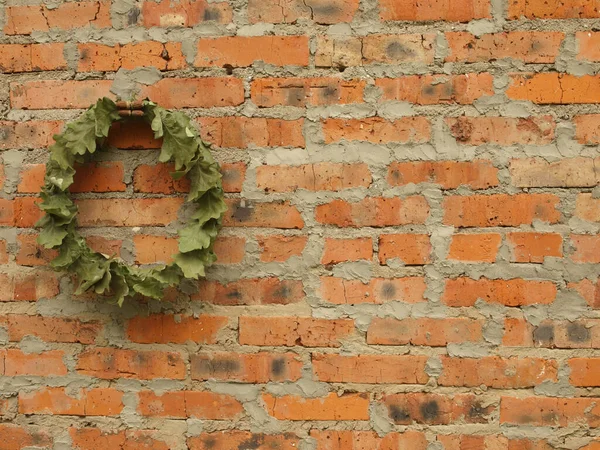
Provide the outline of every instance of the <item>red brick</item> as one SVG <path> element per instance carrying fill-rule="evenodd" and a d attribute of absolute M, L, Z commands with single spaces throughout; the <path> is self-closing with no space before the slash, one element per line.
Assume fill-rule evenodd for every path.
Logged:
<path fill-rule="evenodd" d="M 392 301 L 400 301 L 408 303 L 416 303 L 425 301 L 424 295 L 426 288 L 425 280 L 420 277 L 393 278 L 389 279 L 377 278 L 371 279 L 367 285 L 359 280 L 344 280 L 343 278 L 329 277 L 321 277 L 321 286 L 320 293 L 322 298 L 329 303 L 338 304 L 361 304 L 366 303 L 381 304 Z"/>
<path fill-rule="evenodd" d="M 310 436 L 317 441 L 317 449 L 322 450 L 394 450 L 399 449 L 426 450 L 428 446 L 424 433 L 417 431 L 413 431 L 409 430 L 402 433 L 390 432 L 381 438 L 377 433 L 370 431 L 352 431 L 348 430 L 340 431 L 311 429 Z"/>
<path fill-rule="evenodd" d="M 481 227 L 518 226 L 524 224 L 532 224 L 534 220 L 538 220 L 550 223 L 557 223 L 560 218 L 560 213 L 556 208 L 559 202 L 558 196 L 548 194 L 519 194 L 513 195 L 499 194 L 491 195 L 449 196 L 444 199 L 443 204 L 445 211 L 443 224 L 459 227 Z"/>
<path fill-rule="evenodd" d="M 595 18 L 600 17 L 600 12 L 597 3 L 593 0 L 564 0 L 558 1 L 554 0 L 550 1 L 536 0 L 511 0 L 509 3 L 508 15 L 509 19 L 518 19 L 523 16 L 530 19 L 542 19 Z"/>
<path fill-rule="evenodd" d="M 27 6 L 12 6 L 6 8 L 6 24 L 3 32 L 10 35 L 19 34 L 30 34 L 34 31 L 48 31 L 54 28 L 68 30 L 92 25 L 97 28 L 111 27 L 110 12 L 110 2 L 83 1 L 81 2 L 72 2 L 59 4 L 56 8 L 51 9 L 43 5 Z"/>
<path fill-rule="evenodd" d="M 223 219 L 223 225 L 227 227 L 262 227 L 288 229 L 300 229 L 304 227 L 304 221 L 296 207 L 285 201 L 266 203 L 255 203 L 248 200 L 234 199 L 224 199 L 228 207 Z"/>
<path fill-rule="evenodd" d="M 577 195 L 575 212 L 575 216 L 586 221 L 593 222 L 600 222 L 600 199 L 594 198 L 592 194 L 585 193 L 581 193 Z"/>
<path fill-rule="evenodd" d="M 437 319 L 428 318 L 412 319 L 372 318 L 367 333 L 367 343 L 378 345 L 419 345 L 436 347 L 445 346 L 452 343 L 481 342 L 483 322 L 473 319 L 451 318 Z"/>
<path fill-rule="evenodd" d="M 196 119 L 200 125 L 200 131 L 203 139 L 218 147 L 246 148 L 251 147 L 305 147 L 303 132 L 304 119 L 287 120 L 268 118 L 253 118 L 228 116 L 226 117 L 200 117 Z"/>
<path fill-rule="evenodd" d="M 282 165 L 278 166 L 260 166 L 256 168 L 257 187 L 268 192 L 291 192 L 301 189 L 313 191 L 336 191 L 360 187 L 369 187 L 372 180 L 369 168 L 366 164 L 315 163 L 297 166 Z"/>
<path fill-rule="evenodd" d="M 19 314 L 12 314 L 4 316 L 0 316 L 0 325 L 7 328 L 10 341 L 20 341 L 26 336 L 35 336 L 46 342 L 57 342 L 91 344 L 94 343 L 103 326 L 97 321 L 83 322 L 77 319 L 71 318 L 49 317 L 38 316 Z"/>
<path fill-rule="evenodd" d="M 78 109 L 85 108 L 96 102 L 97 99 L 103 97 L 113 97 L 110 93 L 110 88 L 113 81 L 107 80 L 84 80 L 80 81 L 66 80 L 47 80 L 39 81 L 35 80 L 11 84 L 10 95 L 10 101 L 12 108 L 19 109 L 54 109 L 59 108 L 69 109 L 74 108 Z"/>
<path fill-rule="evenodd" d="M 181 43 L 171 42 L 165 44 L 153 41 L 147 41 L 122 45 L 111 46 L 91 43 L 78 44 L 79 58 L 77 72 L 102 71 L 116 71 L 121 68 L 126 69 L 133 69 L 137 67 L 154 67 L 160 70 L 172 70 L 185 68 L 187 64 L 181 49 Z"/>
<path fill-rule="evenodd" d="M 57 350 L 49 350 L 39 354 L 31 353 L 24 353 L 20 350 L 16 349 L 7 349 L 4 362 L 4 375 L 9 376 L 20 376 L 25 375 L 46 377 L 49 376 L 63 376 L 67 374 L 67 369 L 64 363 L 64 352 Z"/>
<path fill-rule="evenodd" d="M 574 117 L 573 121 L 576 127 L 575 137 L 580 144 L 589 145 L 593 145 L 600 144 L 600 114 L 589 114 L 587 115 L 579 115 Z"/>
<path fill-rule="evenodd" d="M 241 279 L 237 281 L 224 284 L 214 281 L 204 281 L 200 285 L 198 294 L 192 294 L 192 300 L 198 300 L 215 304 L 224 305 L 260 305 L 283 304 L 298 303 L 304 299 L 304 293 L 302 281 L 296 280 L 281 280 L 277 278 L 259 278 L 255 279 Z"/>
<path fill-rule="evenodd" d="M 503 33 L 487 34 L 475 36 L 467 32 L 449 32 L 445 33 L 451 53 L 444 60 L 448 62 L 466 62 L 470 63 L 494 61 L 500 59 L 509 58 L 529 63 L 553 63 L 558 55 L 561 43 L 564 37 L 564 33 L 556 32 L 536 32 L 515 31 Z"/>
<path fill-rule="evenodd" d="M 126 190 L 126 186 L 123 181 L 124 173 L 124 167 L 122 162 L 118 161 L 112 162 L 101 162 L 89 163 L 85 165 L 76 167 L 76 173 L 74 177 L 74 181 L 69 190 L 74 193 L 87 192 L 122 192 Z M 39 193 L 43 187 L 46 168 L 44 164 L 25 165 L 25 169 L 21 173 L 21 180 L 16 190 L 21 193 Z"/>
<path fill-rule="evenodd" d="M 8 263 L 9 256 L 7 250 L 7 244 L 5 240 L 0 240 L 0 264 L 4 264 Z"/>
<path fill-rule="evenodd" d="M 275 435 L 260 434 L 256 434 L 245 431 L 230 430 L 226 431 L 204 433 L 187 439 L 187 443 L 189 450 L 202 450 L 243 448 L 248 444 L 258 450 L 264 449 L 291 450 L 296 450 L 300 444 L 299 438 L 291 433 L 287 433 Z"/>
<path fill-rule="evenodd" d="M 180 354 L 172 352 L 127 350 L 111 348 L 87 348 L 79 355 L 76 368 L 78 373 L 82 375 L 87 375 L 103 379 L 130 378 L 147 380 L 156 378 L 179 379 L 184 379 L 186 372 L 185 363 Z"/>
<path fill-rule="evenodd" d="M 320 205 L 315 208 L 315 218 L 319 223 L 341 227 L 381 227 L 424 223 L 429 214 L 429 207 L 424 197 L 420 196 L 411 196 L 403 199 L 396 197 L 389 198 L 375 197 L 370 197 L 358 202 L 350 203 L 343 200 L 334 200 L 326 204 Z"/>
<path fill-rule="evenodd" d="M 552 360 L 541 358 L 502 358 L 495 356 L 479 358 L 454 358 L 443 356 L 441 357 L 443 368 L 442 374 L 438 379 L 438 385 L 443 386 L 458 386 L 471 387 L 484 386 L 503 389 L 512 389 L 534 387 L 545 381 L 557 381 L 558 364 L 556 360 Z"/>
<path fill-rule="evenodd" d="M 30 228 L 34 227 L 36 223 L 43 215 L 42 211 L 36 206 L 41 202 L 41 198 L 37 197 L 19 197 L 14 199 L 14 225 L 21 228 Z"/>
<path fill-rule="evenodd" d="M 402 425 L 420 424 L 437 425 L 446 425 L 458 422 L 469 423 L 488 423 L 495 408 L 494 405 L 489 405 L 477 396 L 470 394 L 460 394 L 453 396 L 449 396 L 438 394 L 416 393 L 409 393 L 405 394 L 393 394 L 384 396 L 383 401 L 388 410 L 390 417 L 395 424 Z"/>
<path fill-rule="evenodd" d="M 162 145 L 162 138 L 158 139 L 154 139 L 154 133 L 149 124 L 141 118 L 131 117 L 127 121 L 119 122 L 114 122 L 109 129 L 109 134 L 107 140 L 107 144 L 119 149 L 159 149 Z"/>
<path fill-rule="evenodd" d="M 600 362 L 600 358 L 572 358 L 567 361 L 571 372 L 570 377 L 570 383 L 575 386 L 588 387 L 595 387 L 600 386 L 600 375 L 599 377 Z"/>
<path fill-rule="evenodd" d="M 111 388 L 103 388 L 79 390 L 77 394 L 73 395 L 68 394 L 64 388 L 57 387 L 53 388 L 47 388 L 29 393 L 20 392 L 19 397 L 19 413 L 24 414 L 76 415 L 81 416 L 114 416 L 120 414 L 124 406 L 122 402 L 123 393 Z"/>
<path fill-rule="evenodd" d="M 411 183 L 417 184 L 422 183 L 432 183 L 439 184 L 444 189 L 455 189 L 462 185 L 466 185 L 474 189 L 483 189 L 498 185 L 497 170 L 489 161 L 482 160 L 469 162 L 443 161 L 435 162 L 392 162 L 388 169 L 387 182 L 392 186 L 402 186 Z"/>
<path fill-rule="evenodd" d="M 244 237 L 228 236 L 222 236 L 217 238 L 214 244 L 214 251 L 217 257 L 217 264 L 234 264 L 242 262 L 244 258 L 246 240 Z"/>
<path fill-rule="evenodd" d="M 577 104 L 600 103 L 600 75 L 585 75 L 580 77 L 568 74 L 554 72 L 550 73 L 538 73 L 512 74 L 510 84 L 505 94 L 511 99 L 518 100 L 527 100 L 537 104 Z"/>
<path fill-rule="evenodd" d="M 452 2 L 448 0 L 436 0 L 425 2 L 418 2 L 410 0 L 379 0 L 379 7 L 381 20 L 411 21 L 437 21 L 468 22 L 474 19 L 490 18 L 490 3 L 486 0 L 461 0 L 458 2 Z"/>
<path fill-rule="evenodd" d="M 232 9 L 228 2 L 224 2 L 210 3 L 206 0 L 188 0 L 176 1 L 166 0 L 158 3 L 151 1 L 144 1 L 142 6 L 143 24 L 146 27 L 190 27 L 208 21 L 213 21 L 224 24 L 232 22 Z"/>
<path fill-rule="evenodd" d="M 214 316 L 202 315 L 198 317 L 188 316 L 156 314 L 146 317 L 137 316 L 127 322 L 127 336 L 129 340 L 133 342 L 149 344 L 154 343 L 162 344 L 173 343 L 183 344 L 189 341 L 205 344 L 213 344 L 217 342 L 217 333 L 223 329 L 228 323 L 228 318 L 221 316 Z"/>
<path fill-rule="evenodd" d="M 390 121 L 377 117 L 362 119 L 326 119 L 323 123 L 323 130 L 326 143 L 338 142 L 343 140 L 348 141 L 365 141 L 380 144 L 395 142 L 406 143 L 424 143 L 429 141 L 431 137 L 431 126 L 429 120 L 424 117 L 407 117 Z"/>
<path fill-rule="evenodd" d="M 567 288 L 576 290 L 586 301 L 592 308 L 596 309 L 600 308 L 600 279 L 593 281 L 585 279 L 581 281 L 576 283 L 572 282 L 567 284 Z"/>
<path fill-rule="evenodd" d="M 151 235 L 135 235 L 133 239 L 136 255 L 136 263 L 145 264 L 149 264 L 159 262 L 168 263 L 172 262 L 172 256 L 178 252 L 178 239 L 174 237 L 170 237 Z M 213 249 L 217 257 L 217 264 L 234 264 L 242 261 L 245 253 L 245 238 L 229 236 L 221 236 L 216 239 Z"/>
<path fill-rule="evenodd" d="M 570 238 L 572 247 L 575 249 L 570 256 L 571 260 L 577 263 L 600 263 L 600 235 L 571 235 Z"/>
<path fill-rule="evenodd" d="M 348 261 L 371 260 L 373 253 L 373 243 L 371 237 L 365 238 L 346 239 L 326 238 L 321 262 L 323 264 L 335 264 Z"/>
<path fill-rule="evenodd" d="M 451 133 L 459 144 L 471 145 L 473 146 L 489 144 L 506 145 L 524 144 L 533 145 L 542 145 L 554 142 L 556 125 L 552 116 L 542 116 L 523 118 L 491 117 L 478 117 L 460 116 L 446 118 L 445 121 Z"/>
<path fill-rule="evenodd" d="M 511 159 L 509 168 L 511 175 L 513 185 L 519 187 L 593 187 L 600 183 L 600 169 L 596 168 L 596 164 L 600 164 L 600 158 L 585 158 L 580 157 L 576 158 L 563 159 L 549 164 L 546 160 L 540 158 L 522 159 Z"/>
<path fill-rule="evenodd" d="M 528 263 L 543 263 L 545 257 L 562 257 L 562 238 L 561 234 L 549 233 L 521 232 L 507 234 L 507 242 L 512 248 L 511 262 Z"/>
<path fill-rule="evenodd" d="M 67 64 L 63 54 L 64 44 L 60 43 L 53 43 L 49 44 L 4 44 L 0 45 L 0 73 L 13 73 L 39 71 L 62 70 L 67 68 Z"/>
<path fill-rule="evenodd" d="M 50 146 L 53 142 L 53 135 L 59 133 L 62 127 L 62 122 L 58 121 L 32 121 L 22 122 L 0 121 L 0 150 L 11 149 L 42 148 Z"/>
<path fill-rule="evenodd" d="M 59 292 L 59 283 L 57 277 L 54 273 L 41 271 L 23 273 L 22 269 L 19 274 L 10 274 L 0 273 L 0 286 L 4 286 L 0 291 L 0 301 L 36 301 L 42 298 L 51 298 L 56 296 Z"/>
<path fill-rule="evenodd" d="M 204 353 L 191 356 L 191 378 L 198 380 L 214 380 L 250 383 L 264 383 L 273 382 L 296 381 L 300 378 L 303 363 L 295 353 L 274 353 L 260 352 L 252 354 L 245 354 L 226 352 Z"/>
<path fill-rule="evenodd" d="M 42 428 L 38 429 L 37 427 L 33 428 L 9 424 L 0 424 L 0 434 L 3 439 L 1 450 L 20 450 L 24 448 L 32 446 L 50 448 L 54 445 L 52 439 L 48 434 L 47 431 Z"/>
<path fill-rule="evenodd" d="M 479 262 L 492 263 L 496 261 L 497 255 L 502 239 L 501 235 L 496 233 L 490 233 L 486 234 L 454 234 L 451 241 L 447 258 L 451 260 L 455 260 L 467 262 Z"/>
<path fill-rule="evenodd" d="M 354 321 L 349 319 L 341 319 L 331 320 L 306 317 L 262 317 L 242 316 L 239 320 L 239 343 L 243 345 L 272 346 L 339 347 L 340 341 L 352 335 L 354 331 Z"/>
<path fill-rule="evenodd" d="M 430 255 L 431 251 L 431 247 L 428 235 L 422 234 L 389 234 L 379 236 L 379 258 L 380 264 L 386 265 L 390 259 L 398 259 L 403 265 L 423 265 L 431 262 Z"/>
<path fill-rule="evenodd" d="M 96 450 L 100 448 L 112 449 L 135 450 L 170 450 L 168 444 L 161 440 L 155 439 L 156 431 L 152 430 L 138 430 L 114 431 L 104 432 L 96 428 L 70 428 L 69 431 L 74 448 L 81 450 Z"/>
<path fill-rule="evenodd" d="M 308 238 L 307 236 L 293 236 L 273 235 L 271 236 L 258 236 L 257 238 L 260 249 L 260 260 L 264 262 L 284 262 L 294 256 L 300 257 L 306 245 Z"/>
<path fill-rule="evenodd" d="M 345 393 L 339 397 L 337 393 L 330 393 L 326 397 L 316 398 L 305 398 L 293 395 L 275 397 L 269 394 L 263 394 L 262 399 L 266 406 L 267 412 L 272 416 L 279 420 L 290 420 L 294 421 L 311 420 L 333 420 L 337 421 L 346 420 L 369 420 L 369 415 L 368 411 L 369 405 L 369 399 L 368 394 L 364 394 Z"/>
<path fill-rule="evenodd" d="M 341 22 L 351 22 L 359 6 L 359 0 L 290 0 L 283 3 L 273 0 L 249 0 L 248 5 L 248 18 L 251 23 L 263 22 L 272 23 L 294 23 L 299 19 L 310 19 L 319 24 L 335 24 Z"/>
<path fill-rule="evenodd" d="M 205 391 L 182 391 L 166 392 L 162 395 L 158 395 L 151 391 L 139 391 L 139 395 L 138 412 L 144 416 L 174 418 L 182 418 L 189 417 L 201 419 L 218 420 L 231 419 L 239 414 L 243 409 L 241 404 L 234 397 L 227 395 L 223 395 Z"/>
<path fill-rule="evenodd" d="M 473 73 L 462 75 L 414 75 L 397 78 L 382 78 L 376 80 L 376 86 L 383 90 L 383 95 L 380 101 L 387 101 L 391 100 L 402 101 L 423 105 L 440 104 L 471 104 L 476 100 L 484 96 L 490 96 L 494 94 L 493 87 L 493 76 L 488 73 Z"/>
<path fill-rule="evenodd" d="M 78 220 L 80 226 L 89 227 L 98 227 L 105 226 L 122 227 L 166 225 L 176 220 L 179 208 L 183 202 L 183 198 L 156 198 L 152 199 L 92 199 L 80 200 L 76 202 L 79 209 Z"/>
<path fill-rule="evenodd" d="M 251 87 L 251 100 L 259 107 L 270 107 L 279 105 L 300 107 L 311 106 L 319 106 L 340 104 L 363 103 L 363 91 L 366 85 L 365 80 L 343 80 L 339 78 L 258 78 L 253 81 Z"/>
<path fill-rule="evenodd" d="M 359 383 L 380 384 L 384 383 L 405 384 L 426 384 L 429 378 L 425 371 L 428 356 L 368 355 L 344 356 L 332 354 L 318 354 L 312 353 L 312 360 L 313 369 L 316 380 L 325 382 L 346 383 Z"/>
<path fill-rule="evenodd" d="M 537 426 L 558 426 L 565 427 L 571 424 L 579 423 L 593 427 L 600 426 L 600 406 L 599 399 L 590 397 L 582 398 L 560 398 L 538 397 L 517 398 L 502 396 L 500 404 L 500 424 L 511 424 Z"/>
<path fill-rule="evenodd" d="M 236 67 L 247 67 L 258 61 L 278 66 L 294 65 L 299 66 L 307 66 L 309 61 L 308 36 L 254 36 L 250 37 L 240 36 L 230 36 L 217 38 L 202 38 L 198 41 L 196 58 L 193 64 L 197 67 L 209 67 L 216 66 L 221 67 L 225 65 Z"/>
<path fill-rule="evenodd" d="M 556 285 L 549 281 L 524 280 L 516 278 L 507 280 L 499 279 L 494 280 L 483 278 L 477 280 L 464 277 L 446 280 L 446 285 L 442 300 L 444 304 L 455 307 L 466 306 L 473 306 L 478 299 L 491 303 L 514 307 L 530 305 L 549 304 L 553 302 L 557 293 Z"/>
<path fill-rule="evenodd" d="M 575 321 L 559 321 L 545 320 L 535 326 L 522 319 L 516 318 L 505 319 L 505 333 L 503 341 L 503 345 L 507 346 L 528 347 L 558 348 L 561 349 L 585 349 L 600 348 L 600 321 L 597 319 L 583 319 Z"/>

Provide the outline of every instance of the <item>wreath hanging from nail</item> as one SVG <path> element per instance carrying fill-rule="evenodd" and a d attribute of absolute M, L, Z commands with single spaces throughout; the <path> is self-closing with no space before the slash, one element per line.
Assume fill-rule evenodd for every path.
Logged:
<path fill-rule="evenodd" d="M 205 275 L 205 268 L 216 260 L 213 248 L 226 207 L 223 197 L 220 167 L 210 154 L 210 146 L 202 141 L 188 116 L 180 112 L 167 110 L 148 100 L 133 104 L 122 102 L 118 104 L 107 98 L 101 98 L 80 117 L 67 125 L 62 133 L 54 136 L 55 143 L 50 148 L 51 153 L 46 169 L 39 207 L 46 214 L 35 224 L 41 228 L 37 242 L 45 248 L 58 249 L 59 254 L 50 264 L 54 269 L 75 274 L 80 281 L 76 293 L 93 291 L 97 294 L 108 296 L 119 305 L 137 294 L 161 300 L 165 288 L 179 284 L 182 279 L 196 279 Z M 195 203 L 196 209 L 186 226 L 179 230 L 178 253 L 171 264 L 149 267 L 130 266 L 118 257 L 105 255 L 92 250 L 77 230 L 77 206 L 69 196 L 69 187 L 74 183 L 75 165 L 86 162 L 102 145 L 108 134 L 112 123 L 130 115 L 142 116 L 150 125 L 156 138 L 163 138 L 159 162 L 173 162 L 176 170 L 170 174 L 176 180 L 186 176 L 190 179 L 190 191 L 185 203 Z"/>

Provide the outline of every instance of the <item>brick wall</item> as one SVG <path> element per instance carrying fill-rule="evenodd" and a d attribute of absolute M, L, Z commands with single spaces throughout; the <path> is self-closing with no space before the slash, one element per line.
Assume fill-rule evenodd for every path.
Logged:
<path fill-rule="evenodd" d="M 100 449 L 501 450 L 600 449 L 600 187 L 600 31 L 600 3 L 596 0 L 233 0 L 36 2 L 32 0 L 7 0 L 0 9 L 0 138 L 2 190 L 0 200 L 0 449 Z M 55 254 L 36 247 L 37 198 L 52 136 L 100 96 L 128 97 L 134 94 L 191 114 L 222 164 L 228 209 L 216 249 L 219 260 L 202 283 L 185 283 L 161 302 L 138 301 L 119 308 L 90 295 L 74 296 L 73 280 L 46 267 Z M 156 163 L 158 143 L 142 122 L 112 128 L 109 149 L 78 170 L 73 194 L 77 199 L 81 229 L 94 249 L 140 264 L 167 261 L 176 249 L 175 231 L 181 224 L 186 181 L 172 182 L 168 167 Z"/>

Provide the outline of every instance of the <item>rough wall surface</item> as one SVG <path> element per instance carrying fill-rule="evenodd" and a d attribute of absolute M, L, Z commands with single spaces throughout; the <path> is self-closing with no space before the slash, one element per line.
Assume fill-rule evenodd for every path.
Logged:
<path fill-rule="evenodd" d="M 600 200 L 600 31 L 599 0 L 304 0 L 59 1 L 7 0 L 0 9 L 0 143 L 3 182 L 0 205 L 0 449 L 106 449 L 499 450 L 600 449 Z M 219 261 L 202 283 L 187 283 L 160 302 L 138 301 L 119 309 L 90 295 L 74 296 L 73 280 L 47 269 L 53 253 L 36 248 L 36 204 L 51 136 L 99 96 L 146 97 L 194 116 L 222 165 L 229 208 L 217 247 Z M 169 168 L 157 164 L 157 143 L 143 124 L 114 127 L 108 150 L 79 170 L 74 192 L 80 208 L 80 223 L 93 248 L 142 264 L 168 260 L 175 247 L 186 183 L 170 181 Z"/>

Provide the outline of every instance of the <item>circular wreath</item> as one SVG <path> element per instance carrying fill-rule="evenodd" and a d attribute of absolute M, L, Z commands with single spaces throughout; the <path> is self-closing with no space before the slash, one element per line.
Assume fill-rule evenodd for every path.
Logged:
<path fill-rule="evenodd" d="M 46 213 L 35 225 L 41 227 L 38 243 L 45 247 L 59 250 L 59 254 L 50 264 L 54 269 L 75 273 L 80 281 L 76 293 L 81 293 L 93 290 L 96 294 L 111 295 L 113 300 L 120 305 L 137 293 L 156 299 L 161 299 L 164 289 L 169 286 L 177 285 L 183 278 L 194 279 L 205 275 L 205 268 L 216 260 L 213 247 L 226 207 L 223 196 L 220 168 L 209 153 L 210 146 L 202 141 L 188 116 L 180 112 L 169 111 L 148 100 L 141 102 L 138 111 L 127 111 L 128 115 L 141 115 L 150 125 L 156 138 L 164 138 L 159 157 L 160 162 L 174 162 L 175 170 L 171 175 L 176 180 L 187 175 L 191 182 L 190 192 L 185 201 L 197 204 L 197 208 L 187 225 L 179 231 L 178 253 L 171 264 L 145 268 L 128 265 L 118 257 L 109 256 L 93 251 L 77 231 L 77 207 L 69 195 L 69 186 L 74 183 L 75 163 L 84 163 L 102 144 L 107 137 L 112 123 L 122 118 L 116 103 L 107 98 L 101 98 L 79 118 L 68 124 L 62 133 L 54 136 L 55 143 L 50 147 L 51 155 L 46 167 L 45 183 L 42 189 L 39 208 Z"/>

